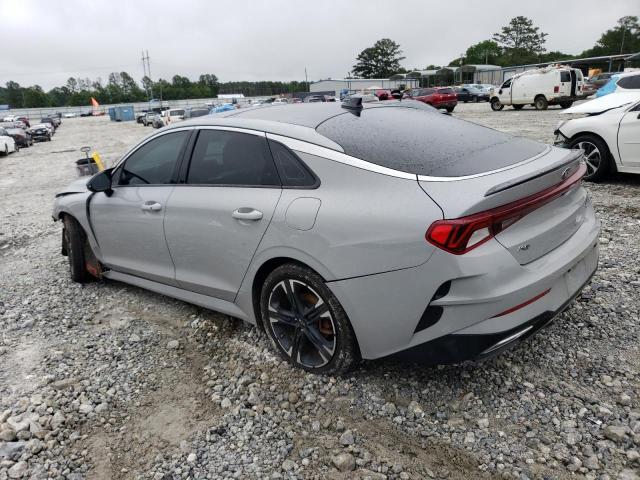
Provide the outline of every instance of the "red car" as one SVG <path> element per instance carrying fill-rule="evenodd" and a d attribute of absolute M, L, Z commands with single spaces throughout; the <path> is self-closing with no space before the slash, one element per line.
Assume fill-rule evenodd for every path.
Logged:
<path fill-rule="evenodd" d="M 457 104 L 457 95 L 451 87 L 434 87 L 432 88 L 417 88 L 405 93 L 404 98 L 408 98 L 420 101 L 432 106 L 437 109 L 446 109 L 447 112 L 452 112 Z"/>

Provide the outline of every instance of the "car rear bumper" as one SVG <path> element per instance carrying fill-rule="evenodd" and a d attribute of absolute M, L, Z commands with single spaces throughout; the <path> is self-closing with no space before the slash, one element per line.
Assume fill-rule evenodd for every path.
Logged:
<path fill-rule="evenodd" d="M 431 341 L 407 349 L 388 356 L 388 358 L 396 360 L 426 364 L 453 364 L 468 361 L 478 361 L 491 358 L 525 341 L 541 331 L 552 323 L 558 315 L 564 311 L 575 299 L 589 282 L 595 273 L 595 266 L 593 270 L 579 288 L 556 310 L 547 310 L 520 324 L 505 331 L 482 334 L 477 334 L 460 332 L 443 336 Z M 597 265 L 597 253 L 594 261 Z"/>
<path fill-rule="evenodd" d="M 538 330 L 559 312 L 577 295 L 596 270 L 599 256 L 597 242 L 600 226 L 589 203 L 582 225 L 570 238 L 547 254 L 523 266 L 495 239 L 464 255 L 456 256 L 437 249 L 427 262 L 417 267 L 327 283 L 344 308 L 354 329 L 364 359 L 373 359 L 394 355 L 415 358 L 416 351 L 429 363 L 448 363 L 477 358 L 487 349 L 530 326 L 528 330 L 508 341 L 505 345 L 527 337 Z M 438 293 L 447 282 L 446 293 L 438 298 Z M 503 349 L 500 345 L 492 353 Z"/>
<path fill-rule="evenodd" d="M 458 102 L 456 101 L 451 101 L 447 102 L 433 103 L 434 108 L 440 109 L 445 108 L 452 108 L 456 106 Z"/>

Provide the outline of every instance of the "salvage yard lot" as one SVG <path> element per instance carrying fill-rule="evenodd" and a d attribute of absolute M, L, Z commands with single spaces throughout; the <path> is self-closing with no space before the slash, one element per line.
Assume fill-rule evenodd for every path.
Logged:
<path fill-rule="evenodd" d="M 150 129 L 131 122 L 117 123 L 99 118 L 65 119 L 53 140 L 0 159 L 0 479 L 6 478 L 11 467 L 28 478 L 346 478 L 629 478 L 640 469 L 640 243 L 640 177 L 616 176 L 600 184 L 587 184 L 602 224 L 600 270 L 576 302 L 543 334 L 489 362 L 461 366 L 429 367 L 377 362 L 365 363 L 347 378 L 316 377 L 292 368 L 272 354 L 265 337 L 254 328 L 191 305 L 110 280 L 81 286 L 70 282 L 66 258 L 60 255 L 60 226 L 50 219 L 54 193 L 75 178 L 73 161 L 82 157 L 79 148 L 90 144 L 110 166 Z M 559 119 L 558 109 L 491 112 L 488 104 L 459 104 L 453 115 L 500 130 L 549 143 Z M 14 442 L 2 437 L 4 423 L 25 425 Z"/>

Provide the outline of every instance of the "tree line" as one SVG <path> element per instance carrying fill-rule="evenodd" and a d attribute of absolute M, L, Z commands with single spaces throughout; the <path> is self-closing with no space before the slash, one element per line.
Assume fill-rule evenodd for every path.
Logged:
<path fill-rule="evenodd" d="M 305 82 L 294 81 L 290 82 L 267 81 L 253 82 L 244 81 L 220 82 L 215 74 L 201 74 L 195 82 L 185 76 L 174 75 L 170 81 L 163 79 L 153 81 L 146 75 L 139 84 L 128 72 L 112 72 L 104 82 L 101 78 L 95 79 L 70 77 L 65 84 L 46 91 L 39 85 L 24 87 L 13 81 L 7 82 L 5 86 L 0 88 L 0 104 L 7 104 L 14 108 L 81 106 L 90 106 L 92 97 L 102 104 L 144 102 L 151 99 L 174 100 L 202 98 L 214 98 L 220 93 L 241 93 L 247 96 L 268 96 L 307 90 Z"/>
<path fill-rule="evenodd" d="M 543 32 L 527 17 L 519 16 L 514 18 L 498 32 L 494 33 L 490 39 L 484 40 L 468 47 L 465 53 L 449 62 L 449 66 L 457 66 L 465 64 L 487 64 L 503 66 L 553 62 L 559 60 L 620 54 L 625 53 L 635 53 L 640 51 L 640 25 L 637 16 L 627 16 L 620 18 L 615 26 L 605 31 L 595 45 L 577 55 L 573 55 L 559 51 L 547 51 L 545 46 L 548 34 Z M 438 69 L 442 66 L 433 64 L 406 70 L 400 63 L 405 59 L 399 44 L 389 39 L 381 39 L 358 55 L 351 74 L 356 78 L 386 78 L 396 73 L 406 73 L 413 70 Z"/>

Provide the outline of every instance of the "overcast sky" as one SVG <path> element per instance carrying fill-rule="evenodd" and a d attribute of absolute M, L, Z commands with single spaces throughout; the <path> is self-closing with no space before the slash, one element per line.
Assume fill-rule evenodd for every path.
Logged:
<path fill-rule="evenodd" d="M 359 52 L 381 38 L 389 37 L 400 44 L 406 57 L 402 66 L 423 68 L 429 64 L 446 64 L 474 43 L 489 38 L 514 16 L 525 15 L 548 34 L 547 49 L 575 54 L 591 47 L 605 30 L 612 27 L 620 16 L 640 14 L 640 0 L 534 0 L 462 2 L 407 0 L 400 2 L 371 0 L 236 0 L 232 1 L 158 0 L 0 0 L 0 30 L 4 39 L 0 61 L 0 85 L 11 79 L 25 86 L 39 83 L 45 89 L 64 84 L 69 76 L 105 79 L 111 71 L 127 71 L 138 80 L 142 77 L 141 49 L 150 51 L 152 79 L 167 78 L 179 73 L 195 80 L 200 73 L 215 73 L 221 81 L 240 80 L 303 80 L 306 66 L 310 80 L 344 77 L 351 69 Z"/>

